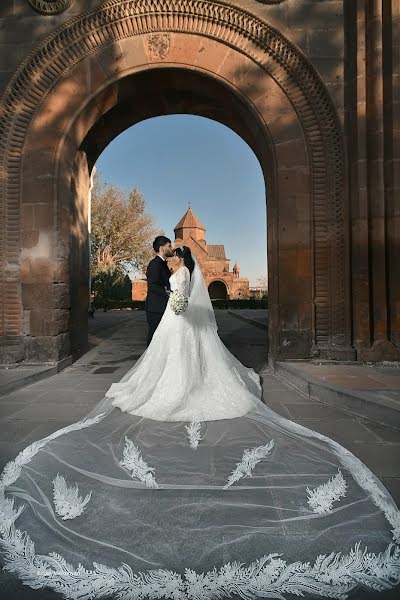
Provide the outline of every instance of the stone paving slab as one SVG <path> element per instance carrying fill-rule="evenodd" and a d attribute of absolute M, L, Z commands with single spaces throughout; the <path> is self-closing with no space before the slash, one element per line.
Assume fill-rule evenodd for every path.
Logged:
<path fill-rule="evenodd" d="M 97 404 L 103 396 L 103 386 L 99 389 L 93 390 L 79 390 L 79 393 L 71 394 L 71 389 L 67 390 L 57 390 L 57 397 L 54 396 L 54 392 L 49 390 L 47 391 L 42 390 L 43 393 L 37 396 L 35 395 L 31 400 L 31 404 L 46 402 L 50 404 L 55 402 L 60 403 L 67 403 L 81 405 Z M 107 385 L 110 387 L 111 383 Z M 76 390 L 75 386 L 73 389 Z"/>
<path fill-rule="evenodd" d="M 274 366 L 274 371 L 279 377 L 309 398 L 316 398 L 323 403 L 345 410 L 353 414 L 400 430 L 400 367 L 374 367 L 357 364 L 338 364 L 303 361 L 277 361 Z"/>
<path fill-rule="evenodd" d="M 12 367 L 4 366 L 0 366 L 0 398 L 13 392 L 24 388 L 36 382 L 48 379 L 63 370 L 71 364 L 70 357 L 58 365 L 36 365 L 28 366 L 24 365 Z M 89 320 L 89 351 L 85 356 L 90 356 L 90 350 L 96 351 L 97 346 L 103 342 L 106 338 L 114 333 L 117 327 L 123 327 L 125 321 L 129 319 L 131 311 L 110 311 L 106 312 L 98 311 L 95 318 Z M 100 365 L 104 364 L 100 361 Z"/>
<path fill-rule="evenodd" d="M 19 367 L 12 368 L 0 367 L 0 397 L 13 392 L 13 391 L 27 386 L 35 382 L 52 376 L 57 373 L 57 366 L 35 366 L 29 367 L 17 366 Z"/>
<path fill-rule="evenodd" d="M 288 407 L 290 414 L 293 419 L 301 419 L 308 418 L 314 420 L 336 419 L 340 420 L 344 418 L 344 413 L 341 411 L 331 407 L 324 406 L 320 404 L 310 404 L 306 402 L 298 402 L 288 405 Z"/>
<path fill-rule="evenodd" d="M 346 441 L 346 447 L 365 463 L 374 473 L 379 474 L 379 478 L 390 477 L 400 479 L 400 442 L 395 444 L 367 443 L 369 444 Z M 395 498 L 397 504 L 400 505 L 400 498 Z"/>
<path fill-rule="evenodd" d="M 382 439 L 372 432 L 369 429 L 364 423 L 355 420 L 343 419 L 318 419 L 318 424 L 316 420 L 311 418 L 305 419 L 296 419 L 296 422 L 313 430 L 317 424 L 317 427 L 319 432 L 332 438 L 345 446 L 349 441 L 357 443 L 366 443 L 371 444 L 378 443 L 382 443 Z"/>
<path fill-rule="evenodd" d="M 295 362 L 288 361 L 284 364 L 292 368 L 296 368 L 309 375 L 314 379 L 341 386 L 347 389 L 364 390 L 370 390 L 374 389 L 392 391 L 400 391 L 400 368 L 396 366 L 394 367 L 374 367 L 361 364 L 339 364 L 301 361 Z"/>
<path fill-rule="evenodd" d="M 400 368 L 396 367 L 375 367 L 357 364 L 349 365 L 344 364 L 336 365 L 331 363 L 327 364 L 315 363 L 302 363 L 302 369 L 314 377 L 330 383 L 336 384 L 351 389 L 389 389 L 400 390 Z"/>
<path fill-rule="evenodd" d="M 268 309 L 228 309 L 227 312 L 231 315 L 239 319 L 241 319 L 263 329 L 268 329 Z"/>
<path fill-rule="evenodd" d="M 395 443 L 400 443 L 400 435 L 399 431 L 385 426 L 381 424 L 370 421 L 364 420 L 366 421 L 362 421 L 365 427 L 376 435 L 382 442 Z"/>

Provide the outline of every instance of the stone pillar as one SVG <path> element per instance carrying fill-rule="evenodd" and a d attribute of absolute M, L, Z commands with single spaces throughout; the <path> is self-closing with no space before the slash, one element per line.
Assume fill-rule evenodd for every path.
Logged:
<path fill-rule="evenodd" d="M 399 1 L 387 2 L 383 0 L 383 55 L 386 67 L 383 72 L 385 141 L 384 151 L 385 155 L 385 196 L 387 215 L 387 279 L 389 312 L 388 325 L 388 336 L 394 346 L 398 349 L 400 348 L 400 274 L 399 260 L 400 254 L 400 5 Z"/>
<path fill-rule="evenodd" d="M 70 258 L 70 283 L 69 287 L 71 298 L 71 354 L 74 361 L 88 350 L 88 323 L 89 289 L 88 283 L 90 275 L 88 204 L 90 185 L 90 179 L 86 154 L 82 151 L 78 151 L 74 164 L 71 182 L 71 235 Z"/>
<path fill-rule="evenodd" d="M 398 284 L 393 274 L 393 242 L 396 238 L 394 215 L 394 197 L 396 193 L 393 183 L 393 110 L 392 59 L 393 51 L 391 30 L 392 26 L 391 3 L 384 0 L 358 1 L 345 3 L 345 44 L 346 48 L 345 69 L 346 138 L 349 158 L 348 168 L 349 194 L 351 210 L 352 238 L 351 250 L 354 344 L 359 360 L 391 360 L 400 358 L 399 348 L 393 343 L 396 336 L 398 345 L 398 326 L 393 321 L 396 294 L 394 288 Z"/>

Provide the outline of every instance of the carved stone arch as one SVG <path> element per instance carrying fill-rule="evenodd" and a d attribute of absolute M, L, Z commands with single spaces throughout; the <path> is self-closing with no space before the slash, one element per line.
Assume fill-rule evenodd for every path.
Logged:
<path fill-rule="evenodd" d="M 345 244 L 344 185 L 344 160 L 340 125 L 328 92 L 313 68 L 301 52 L 278 31 L 249 12 L 220 1 L 202 0 L 112 0 L 99 7 L 70 19 L 40 43 L 23 62 L 8 86 L 1 107 L 0 143 L 1 249 L 0 298 L 4 308 L 0 334 L 11 343 L 20 344 L 22 328 L 21 293 L 19 268 L 21 241 L 21 169 L 25 138 L 37 111 L 49 92 L 69 70 L 90 55 L 118 40 L 150 34 L 162 36 L 158 41 L 155 37 L 148 51 L 156 53 L 158 60 L 166 59 L 169 50 L 168 35 L 175 32 L 201 36 L 228 46 L 249 59 L 277 83 L 296 110 L 309 151 L 312 190 L 313 246 L 313 289 L 314 319 L 311 332 L 312 346 L 311 354 L 332 358 L 348 358 L 352 355 L 348 322 L 348 305 L 346 300 L 347 264 Z"/>

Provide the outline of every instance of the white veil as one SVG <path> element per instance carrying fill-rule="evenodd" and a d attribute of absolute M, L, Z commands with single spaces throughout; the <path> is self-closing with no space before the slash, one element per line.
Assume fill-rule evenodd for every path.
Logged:
<path fill-rule="evenodd" d="M 211 326 L 217 328 L 217 325 L 213 308 L 203 275 L 196 257 L 192 254 L 195 266 L 191 276 L 190 287 L 190 298 L 186 316 L 190 317 L 194 325 L 200 327 L 204 327 Z"/>

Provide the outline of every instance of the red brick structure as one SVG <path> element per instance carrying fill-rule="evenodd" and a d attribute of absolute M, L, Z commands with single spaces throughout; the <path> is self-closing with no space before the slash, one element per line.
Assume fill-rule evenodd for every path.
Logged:
<path fill-rule="evenodd" d="M 400 130 L 400 3 L 396 0 L 351 1 L 329 0 L 119 0 L 2 0 L 0 10 L 0 96 L 0 343 L 2 363 L 55 363 L 61 367 L 87 348 L 88 269 L 88 193 L 90 173 L 102 150 L 121 132 L 138 121 L 155 116 L 182 113 L 206 116 L 230 127 L 248 143 L 259 160 L 266 182 L 269 280 L 269 360 L 292 358 L 391 360 L 400 358 L 400 278 L 397 271 L 400 252 L 400 146 L 397 135 Z"/>
<path fill-rule="evenodd" d="M 143 279 L 137 278 L 132 280 L 132 300 L 137 301 L 144 301 L 146 300 L 147 292 L 147 283 L 146 279 Z"/>
<path fill-rule="evenodd" d="M 225 247 L 221 244 L 207 244 L 205 237 L 206 230 L 204 226 L 193 212 L 190 207 L 174 229 L 175 235 L 175 239 L 174 246 L 180 246 L 185 245 L 189 247 L 198 260 L 209 291 L 211 299 L 224 299 L 249 298 L 249 282 L 248 278 L 239 276 L 239 268 L 236 263 L 231 272 L 229 268 L 229 260 L 225 255 Z"/>
<path fill-rule="evenodd" d="M 250 297 L 249 288 L 249 280 L 245 277 L 240 277 L 239 266 L 235 264 L 232 271 L 229 270 L 229 260 L 225 255 L 225 248 L 223 244 L 211 245 L 206 243 L 205 235 L 206 229 L 191 209 L 189 208 L 174 229 L 175 237 L 174 247 L 185 245 L 189 247 L 198 260 L 210 294 L 211 299 L 236 299 L 241 298 L 245 299 Z M 132 299 L 139 300 L 148 292 L 145 279 L 137 279 L 132 281 Z"/>

